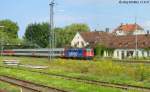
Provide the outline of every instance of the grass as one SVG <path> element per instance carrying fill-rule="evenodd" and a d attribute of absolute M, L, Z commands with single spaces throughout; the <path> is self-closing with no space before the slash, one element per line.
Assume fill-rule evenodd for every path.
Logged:
<path fill-rule="evenodd" d="M 45 85 L 50 86 L 52 86 L 58 88 L 67 90 L 71 92 L 126 92 L 128 91 L 119 90 L 121 89 L 110 88 L 102 87 L 95 85 L 87 84 L 79 82 L 68 80 L 58 78 L 54 77 L 52 77 L 45 75 L 41 75 L 38 73 L 32 73 L 28 71 L 25 71 L 14 69 L 0 68 L 1 71 L 0 72 L 1 75 L 7 75 L 21 79 L 28 80 L 29 80 L 36 83 Z"/>
<path fill-rule="evenodd" d="M 0 89 L 5 90 L 8 92 L 20 92 L 20 89 L 19 88 L 6 83 L 0 81 Z"/>
<path fill-rule="evenodd" d="M 69 60 L 59 59 L 52 61 L 48 61 L 48 59 L 42 58 L 23 57 L 3 57 L 4 60 L 5 59 L 19 59 L 21 62 L 21 64 L 40 65 L 48 66 L 48 69 L 40 70 L 36 70 L 39 71 L 51 73 L 59 74 L 76 77 L 87 79 L 94 80 L 106 81 L 114 83 L 120 83 L 136 85 L 141 86 L 150 87 L 150 65 L 142 64 L 130 64 L 113 62 L 110 60 L 103 60 L 96 62 L 87 61 L 81 60 Z M 0 62 L 1 66 L 2 64 L 2 62 Z M 2 59 L 2 58 L 0 58 L 1 61 Z"/>

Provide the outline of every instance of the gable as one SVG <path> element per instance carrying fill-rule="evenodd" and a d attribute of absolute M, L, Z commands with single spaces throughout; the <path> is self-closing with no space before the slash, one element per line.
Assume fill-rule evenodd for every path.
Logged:
<path fill-rule="evenodd" d="M 136 24 L 122 24 L 113 31 L 113 33 L 117 33 L 119 30 L 119 32 L 128 33 L 133 33 L 138 30 L 139 31 L 144 32 L 144 29 L 139 25 L 135 23 Z"/>

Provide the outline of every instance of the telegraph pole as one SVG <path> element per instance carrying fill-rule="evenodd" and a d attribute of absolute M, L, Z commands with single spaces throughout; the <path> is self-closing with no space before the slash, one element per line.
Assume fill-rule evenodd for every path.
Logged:
<path fill-rule="evenodd" d="M 1 48 L 1 56 L 3 56 L 2 52 L 3 54 L 3 47 L 4 49 L 3 44 L 3 39 L 2 35 L 3 37 L 2 33 L 3 33 L 2 31 L 0 35 L 1 37 L 1 42 L 0 40 Z M 5 26 L 0 26 L 0 29 L 1 27 L 3 32 Z"/>
<path fill-rule="evenodd" d="M 135 48 L 136 58 L 137 60 L 138 54 L 138 50 L 137 52 L 138 47 L 138 43 L 137 32 L 137 17 L 135 17 L 135 33 L 136 31 L 135 38 L 135 45 L 136 43 Z"/>
<path fill-rule="evenodd" d="M 50 7 L 50 19 L 49 32 L 49 60 L 51 61 L 54 55 L 54 51 L 53 53 L 54 50 L 55 44 L 55 39 L 54 26 L 54 4 L 55 6 L 54 0 L 52 0 L 49 5 Z"/>

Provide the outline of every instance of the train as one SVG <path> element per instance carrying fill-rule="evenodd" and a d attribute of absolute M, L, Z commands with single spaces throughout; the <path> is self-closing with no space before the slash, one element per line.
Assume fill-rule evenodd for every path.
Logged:
<path fill-rule="evenodd" d="M 44 49 L 16 49 L 4 50 L 0 53 L 3 55 L 7 55 L 18 56 L 31 56 L 46 57 L 51 56 L 55 57 L 68 58 L 84 59 L 92 59 L 94 56 L 94 52 L 93 48 L 56 48 L 50 49 L 46 48 Z"/>

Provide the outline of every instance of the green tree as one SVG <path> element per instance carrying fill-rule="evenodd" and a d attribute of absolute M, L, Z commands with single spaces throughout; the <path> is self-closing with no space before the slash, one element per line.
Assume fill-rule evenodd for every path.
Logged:
<path fill-rule="evenodd" d="M 24 38 L 25 38 L 26 44 L 32 44 L 36 45 L 35 44 L 43 48 L 48 47 L 49 45 L 49 24 L 47 23 L 33 23 L 35 24 L 30 24 L 27 26 Z M 70 43 L 73 38 L 77 32 L 85 32 L 90 30 L 88 26 L 85 24 L 72 24 L 63 28 L 54 28 L 55 38 L 55 47 L 59 48 L 64 47 L 67 45 L 67 46 L 69 45 L 70 47 Z"/>
<path fill-rule="evenodd" d="M 9 38 L 16 38 L 17 39 L 18 38 L 18 34 L 19 28 L 17 24 L 17 23 L 14 22 L 10 20 L 6 19 L 7 20 L 0 20 L 0 25 L 5 27 L 3 28 L 5 29 L 3 29 L 6 34 L 7 34 Z M 1 30 L 2 30 L 2 29 L 1 28 Z"/>
<path fill-rule="evenodd" d="M 63 46 L 67 46 L 65 45 L 69 46 L 68 45 L 70 46 L 71 43 L 70 43 L 77 32 L 86 32 L 90 31 L 90 29 L 88 25 L 86 24 L 72 24 L 70 25 L 65 27 L 63 31 L 61 33 L 63 37 Z"/>
<path fill-rule="evenodd" d="M 0 28 L 0 37 L 1 35 L 0 40 L 2 45 L 15 45 L 19 43 L 18 33 L 19 29 L 18 25 L 16 25 L 18 24 L 10 20 L 6 19 L 7 20 L 0 20 L 0 26 L 4 26 Z"/>
<path fill-rule="evenodd" d="M 102 57 L 104 55 L 104 51 L 106 51 L 106 47 L 104 45 L 100 44 L 96 44 L 95 51 L 95 55 L 99 57 Z"/>
<path fill-rule="evenodd" d="M 26 29 L 24 38 L 25 38 L 26 43 L 29 45 L 36 45 L 36 46 L 44 48 L 48 46 L 49 32 L 49 24 L 47 23 L 36 23 L 32 24 L 29 24 Z"/>
<path fill-rule="evenodd" d="M 64 40 L 64 36 L 65 36 L 63 32 L 64 32 L 64 29 L 62 28 L 55 28 L 54 30 L 56 38 L 56 47 L 59 48 L 63 47 L 64 43 L 65 44 Z"/>

